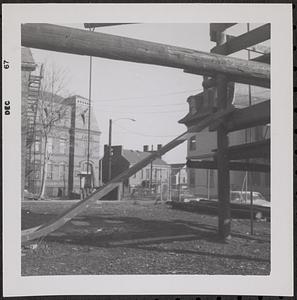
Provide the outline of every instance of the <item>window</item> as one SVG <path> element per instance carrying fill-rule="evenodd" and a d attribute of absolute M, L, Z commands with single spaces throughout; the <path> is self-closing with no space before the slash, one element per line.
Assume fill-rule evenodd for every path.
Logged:
<path fill-rule="evenodd" d="M 210 169 L 209 172 L 210 172 L 209 174 L 209 178 L 210 182 L 209 183 L 209 187 L 211 188 L 215 187 L 215 181 L 214 174 L 215 170 Z"/>
<path fill-rule="evenodd" d="M 196 150 L 196 136 L 192 136 L 189 141 L 189 150 L 192 151 Z"/>
<path fill-rule="evenodd" d="M 93 167 L 91 163 L 89 163 L 89 169 L 88 167 L 88 163 L 86 162 L 84 162 L 82 166 L 82 170 L 83 172 L 87 172 L 88 170 L 88 173 L 93 173 Z"/>
<path fill-rule="evenodd" d="M 38 152 L 36 153 L 40 152 L 40 147 L 41 145 L 40 141 L 36 141 L 35 144 L 35 152 Z"/>
<path fill-rule="evenodd" d="M 143 179 L 143 169 L 141 169 L 141 179 Z"/>
<path fill-rule="evenodd" d="M 148 169 L 146 169 L 146 179 L 150 179 L 150 170 Z"/>
<path fill-rule="evenodd" d="M 190 187 L 195 187 L 195 170 L 193 169 L 189 169 L 189 183 Z"/>
<path fill-rule="evenodd" d="M 65 180 L 66 167 L 65 163 L 61 163 L 59 166 L 59 179 L 61 180 Z"/>
<path fill-rule="evenodd" d="M 62 139 L 60 139 L 59 142 L 59 153 L 61 154 L 65 154 L 66 152 L 66 141 Z"/>
<path fill-rule="evenodd" d="M 47 151 L 49 154 L 53 153 L 53 139 L 52 138 L 48 138 L 47 147 Z"/>
<path fill-rule="evenodd" d="M 48 162 L 47 167 L 47 179 L 52 179 L 53 177 L 53 164 L 50 162 Z"/>

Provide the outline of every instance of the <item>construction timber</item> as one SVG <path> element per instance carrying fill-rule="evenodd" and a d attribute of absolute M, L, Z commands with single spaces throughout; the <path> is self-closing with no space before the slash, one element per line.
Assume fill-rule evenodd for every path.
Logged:
<path fill-rule="evenodd" d="M 235 82 L 270 88 L 270 68 L 269 61 L 270 53 L 266 51 L 260 56 L 252 60 L 246 60 L 226 56 L 244 48 L 252 48 L 258 43 L 270 39 L 270 25 L 264 25 L 258 29 L 237 37 L 225 35 L 224 31 L 236 23 L 216 23 L 210 25 L 211 40 L 217 42 L 211 53 L 140 40 L 49 24 L 23 24 L 21 28 L 22 40 L 22 46 L 73 54 L 89 56 L 176 68 L 190 73 L 204 76 L 204 88 L 214 85 L 217 89 L 219 104 L 218 110 L 212 113 L 207 117 L 194 123 L 187 131 L 101 187 L 95 192 L 69 209 L 53 220 L 43 225 L 22 231 L 22 243 L 45 236 L 61 227 L 72 218 L 81 212 L 93 202 L 99 199 L 115 188 L 123 181 L 131 176 L 150 163 L 154 159 L 163 155 L 188 139 L 196 133 L 208 127 L 212 128 L 217 131 L 218 145 L 217 151 L 209 156 L 215 158 L 215 162 L 211 162 L 211 168 L 218 168 L 218 195 L 219 199 L 218 208 L 218 234 L 224 239 L 230 235 L 231 227 L 231 219 L 229 195 L 230 191 L 229 168 L 261 170 L 265 172 L 269 171 L 269 166 L 248 163 L 244 164 L 229 162 L 239 150 L 233 151 L 228 144 L 228 133 L 235 130 L 251 127 L 260 124 L 265 124 L 270 121 L 269 103 L 262 104 L 257 107 L 250 107 L 239 111 L 227 102 L 227 94 L 228 82 Z M 264 145 L 262 149 L 265 157 L 270 150 Z M 205 167 L 201 163 L 195 166 L 191 161 L 189 167 Z M 88 28 L 92 27 L 88 22 Z M 247 145 L 242 147 L 246 149 Z"/>

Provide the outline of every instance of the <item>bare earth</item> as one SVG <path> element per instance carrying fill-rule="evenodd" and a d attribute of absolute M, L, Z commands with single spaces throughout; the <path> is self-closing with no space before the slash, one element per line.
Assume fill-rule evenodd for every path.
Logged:
<path fill-rule="evenodd" d="M 45 238 L 31 242 L 22 249 L 22 276 L 47 275 L 119 274 L 218 274 L 251 275 L 270 275 L 270 223 L 261 221 L 255 222 L 254 227 L 255 231 L 253 236 L 250 235 L 250 221 L 246 219 L 232 219 L 232 239 L 226 243 L 219 242 L 217 238 L 217 217 L 172 209 L 169 205 L 163 204 L 156 205 L 152 202 L 139 201 L 135 203 L 129 202 L 105 202 L 95 203 L 80 215 L 55 232 Z M 44 223 L 71 206 L 74 202 L 60 201 L 30 201 L 22 203 L 22 229 L 28 228 Z"/>

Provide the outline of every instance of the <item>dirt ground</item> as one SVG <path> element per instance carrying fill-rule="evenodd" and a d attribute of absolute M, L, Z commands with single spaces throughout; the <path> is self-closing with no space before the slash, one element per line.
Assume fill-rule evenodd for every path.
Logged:
<path fill-rule="evenodd" d="M 138 201 L 134 203 L 130 202 L 105 202 L 95 203 L 85 211 L 57 231 L 42 239 L 34 241 L 22 248 L 22 276 L 45 275 L 122 274 L 223 274 L 246 275 L 268 275 L 270 271 L 270 222 L 256 221 L 254 227 L 254 235 L 250 235 L 250 221 L 246 219 L 232 219 L 232 238 L 226 243 L 220 242 L 217 237 L 217 217 L 185 211 L 176 210 L 165 204 L 156 205 L 152 202 Z M 44 223 L 71 206 L 74 202 L 62 201 L 29 201 L 22 204 L 22 229 L 28 228 Z"/>

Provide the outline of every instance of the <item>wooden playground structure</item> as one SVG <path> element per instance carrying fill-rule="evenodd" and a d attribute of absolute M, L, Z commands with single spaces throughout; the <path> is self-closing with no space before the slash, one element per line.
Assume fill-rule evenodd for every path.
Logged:
<path fill-rule="evenodd" d="M 258 44 L 270 39 L 270 24 L 265 24 L 238 36 L 227 35 L 224 31 L 237 23 L 210 23 L 210 40 L 217 43 L 210 53 L 162 44 L 101 33 L 48 24 L 22 24 L 21 32 L 22 46 L 47 50 L 140 63 L 176 68 L 188 73 L 204 76 L 203 86 L 205 90 L 209 88 L 215 87 L 217 92 L 218 107 L 211 113 L 157 151 L 153 153 L 104 185 L 92 194 L 74 205 L 68 210 L 49 222 L 40 226 L 28 229 L 22 231 L 22 243 L 45 236 L 56 230 L 78 214 L 93 202 L 99 199 L 117 187 L 122 182 L 137 172 L 157 158 L 163 155 L 205 128 L 209 127 L 217 132 L 217 149 L 213 156 L 213 161 L 188 161 L 188 167 L 197 168 L 212 168 L 218 170 L 218 234 L 223 240 L 230 235 L 231 227 L 230 204 L 230 180 L 229 171 L 232 169 L 257 172 L 270 172 L 270 165 L 251 163 L 247 160 L 255 158 L 270 158 L 270 140 L 229 147 L 228 140 L 228 133 L 238 130 L 263 125 L 270 123 L 270 100 L 241 109 L 235 108 L 227 99 L 228 82 L 234 82 L 270 88 L 270 52 L 262 47 L 262 54 L 251 60 L 241 59 L 227 56 L 243 49 L 256 50 Z M 89 24 L 89 27 L 111 26 L 121 24 L 102 24 Z M 245 158 L 247 162 L 235 162 Z"/>

